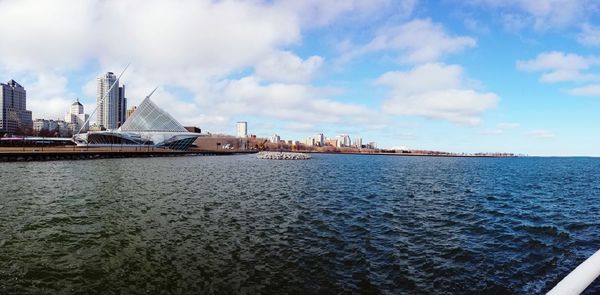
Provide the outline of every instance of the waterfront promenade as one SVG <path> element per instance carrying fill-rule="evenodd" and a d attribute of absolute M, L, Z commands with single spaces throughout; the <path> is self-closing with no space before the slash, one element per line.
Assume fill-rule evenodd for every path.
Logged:
<path fill-rule="evenodd" d="M 191 155 L 228 155 L 246 153 L 246 151 L 216 150 L 189 149 L 184 151 L 178 150 L 148 147 L 125 147 L 116 145 L 114 146 L 86 148 L 87 147 L 65 146 L 35 147 L 0 147 L 0 162 L 13 161 L 33 161 L 56 160 L 77 160 L 101 158 L 117 158 L 140 157 L 174 156 Z"/>

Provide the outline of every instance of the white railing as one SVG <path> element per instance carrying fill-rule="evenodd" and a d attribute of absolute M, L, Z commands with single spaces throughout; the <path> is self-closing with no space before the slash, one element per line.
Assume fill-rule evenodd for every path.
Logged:
<path fill-rule="evenodd" d="M 561 281 L 551 290 L 546 294 L 551 295 L 574 295 L 582 293 L 600 274 L 600 250 L 599 250 L 583 262 Z"/>

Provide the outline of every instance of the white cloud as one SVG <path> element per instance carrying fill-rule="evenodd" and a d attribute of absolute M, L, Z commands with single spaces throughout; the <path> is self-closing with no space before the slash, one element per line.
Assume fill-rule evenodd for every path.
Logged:
<path fill-rule="evenodd" d="M 545 130 L 535 130 L 528 132 L 527 135 L 532 138 L 539 139 L 550 139 L 555 137 L 555 134 L 549 131 Z"/>
<path fill-rule="evenodd" d="M 503 123 L 499 123 L 497 126 L 498 129 L 506 130 L 507 129 L 512 129 L 520 127 L 520 125 L 519 123 L 509 122 L 501 122 Z"/>
<path fill-rule="evenodd" d="M 335 89 L 319 88 L 301 84 L 275 83 L 264 83 L 252 75 L 238 80 L 231 80 L 226 83 L 217 91 L 222 99 L 215 100 L 211 108 L 211 112 L 219 113 L 242 114 L 256 116 L 261 116 L 306 123 L 370 122 L 375 120 L 374 113 L 363 105 L 338 102 L 327 97 L 337 94 L 339 90 Z"/>
<path fill-rule="evenodd" d="M 578 42 L 584 45 L 589 46 L 597 47 L 600 46 L 600 27 L 593 26 L 589 24 L 585 24 L 581 26 L 581 31 L 578 35 L 577 38 Z"/>
<path fill-rule="evenodd" d="M 384 11 L 393 11 L 395 17 L 404 18 L 410 16 L 417 5 L 417 0 L 355 0 L 333 1 L 311 0 L 304 0 L 300 1 L 294 0 L 283 0 L 278 3 L 288 9 L 297 12 L 304 24 L 310 27 L 327 25 L 343 16 L 349 17 L 353 21 L 366 18 L 378 18 L 377 13 Z"/>
<path fill-rule="evenodd" d="M 479 133 L 483 135 L 499 135 L 504 133 L 504 130 L 498 129 L 485 129 L 487 130 L 483 130 L 480 132 Z"/>
<path fill-rule="evenodd" d="M 532 27 L 537 30 L 543 30 L 551 28 L 563 28 L 575 24 L 583 18 L 592 15 L 597 9 L 597 3 L 592 0 L 471 0 L 470 3 L 488 6 L 496 10 L 502 9 L 502 15 L 507 17 L 503 17 L 504 24 L 507 28 L 518 29 L 526 28 L 525 24 Z M 516 22 L 520 25 L 515 26 Z"/>
<path fill-rule="evenodd" d="M 589 85 L 581 87 L 574 88 L 569 90 L 568 92 L 572 95 L 583 96 L 600 96 L 600 84 L 592 84 L 594 85 Z"/>
<path fill-rule="evenodd" d="M 600 96 L 600 84 L 596 83 L 600 80 L 600 74 L 597 69 L 600 64 L 600 56 L 583 56 L 575 54 L 558 52 L 545 52 L 538 55 L 535 59 L 524 61 L 517 61 L 517 68 L 521 70 L 533 72 L 542 72 L 540 81 L 549 83 L 566 82 L 588 83 L 596 82 L 588 85 L 567 89 L 568 94 L 580 96 Z"/>
<path fill-rule="evenodd" d="M 479 92 L 469 87 L 463 76 L 463 68 L 457 65 L 425 64 L 414 68 L 407 72 L 388 72 L 378 78 L 376 83 L 387 86 L 392 89 L 388 100 L 383 103 L 384 112 L 399 115 L 413 115 L 436 119 L 446 120 L 454 123 L 470 125 L 476 125 L 480 123 L 482 113 L 487 110 L 496 107 L 500 98 L 495 94 L 488 92 Z"/>
<path fill-rule="evenodd" d="M 504 134 L 506 131 L 520 127 L 520 123 L 507 122 L 503 122 L 498 124 L 497 124 L 495 129 L 486 129 L 479 132 L 480 134 L 485 135 L 497 135 Z"/>
<path fill-rule="evenodd" d="M 401 62 L 415 64 L 438 61 L 443 55 L 459 52 L 467 48 L 473 47 L 477 44 L 474 38 L 462 36 L 452 36 L 447 34 L 442 25 L 434 23 L 429 19 L 416 19 L 399 26 L 387 27 L 383 28 L 377 32 L 375 37 L 367 44 L 349 49 L 342 55 L 341 60 L 343 62 L 362 55 L 375 52 L 388 51 L 395 52 Z"/>
<path fill-rule="evenodd" d="M 304 60 L 292 53 L 287 51 L 283 51 L 274 53 L 258 63 L 255 68 L 255 74 L 261 78 L 272 81 L 285 82 L 307 82 L 311 80 L 323 64 L 323 58 L 319 56 L 312 56 Z"/>
<path fill-rule="evenodd" d="M 4 28 L 2 37 L 11 42 L 0 42 L 0 70 L 21 82 L 31 76 L 25 85 L 29 95 L 28 106 L 34 113 L 34 117 L 51 116 L 66 111 L 72 98 L 67 89 L 66 77 L 84 72 L 87 77 L 91 68 L 99 75 L 107 70 L 118 71 L 129 62 L 132 66 L 122 79 L 127 85 L 127 94 L 130 105 L 137 104 L 153 87 L 162 85 L 181 89 L 195 99 L 188 101 L 178 101 L 176 94 L 164 89 L 157 93 L 155 99 L 168 98 L 165 109 L 184 121 L 202 121 L 214 127 L 231 118 L 233 114 L 246 113 L 243 109 L 220 108 L 221 114 L 209 111 L 216 101 L 220 107 L 229 104 L 240 106 L 239 99 L 221 93 L 223 84 L 233 87 L 234 82 L 228 79 L 254 68 L 258 77 L 282 83 L 269 86 L 259 85 L 275 92 L 281 88 L 299 92 L 302 88 L 311 96 L 303 96 L 308 106 L 352 111 L 353 107 L 314 95 L 311 85 L 296 85 L 292 83 L 308 83 L 318 71 L 324 60 L 318 56 L 311 56 L 303 60 L 286 49 L 302 42 L 302 31 L 309 27 L 324 26 L 343 18 L 366 21 L 382 9 L 398 5 L 408 14 L 412 13 L 416 1 L 366 0 L 336 1 L 239 1 L 183 0 L 175 2 L 159 0 L 106 1 L 96 0 L 68 1 L 0 0 L 0 27 Z M 92 98 L 86 98 L 88 112 L 96 104 L 94 99 L 96 79 L 94 75 L 81 89 Z M 30 74 L 39 72 L 56 80 L 52 85 L 36 86 L 46 82 Z M 264 116 L 281 117 L 273 108 L 271 112 L 263 112 Z M 51 94 L 46 87 L 59 88 Z M 308 116 L 295 116 L 300 120 Z M 242 104 L 252 105 L 251 101 Z"/>
<path fill-rule="evenodd" d="M 544 82 L 587 81 L 596 80 L 600 79 L 600 75 L 592 73 L 588 73 L 582 72 L 600 64 L 600 57 L 592 56 L 585 57 L 575 54 L 559 52 L 554 51 L 541 53 L 534 60 L 517 61 L 517 68 L 524 71 L 537 72 L 543 72 L 540 80 Z"/>
<path fill-rule="evenodd" d="M 61 76 L 56 75 L 52 73 L 39 72 L 33 77 L 26 77 L 26 79 L 22 81 L 23 85 L 27 85 L 28 101 L 27 105 L 28 109 L 32 111 L 33 118 L 64 119 L 64 116 L 68 109 L 68 108 L 75 99 L 72 94 L 65 92 L 67 79 Z"/>

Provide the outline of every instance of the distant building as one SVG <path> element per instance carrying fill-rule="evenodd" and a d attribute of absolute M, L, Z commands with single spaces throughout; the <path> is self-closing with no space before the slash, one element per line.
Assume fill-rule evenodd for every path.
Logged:
<path fill-rule="evenodd" d="M 78 146 L 103 146 L 117 144 L 132 147 L 147 147 L 184 150 L 188 149 L 201 134 L 189 132 L 169 114 L 160 108 L 151 101 L 149 95 L 140 103 L 139 108 L 122 127 L 116 130 L 98 131 L 93 131 L 83 134 L 78 134 L 74 136 L 74 140 Z"/>
<path fill-rule="evenodd" d="M 358 137 L 357 136 L 354 140 L 353 146 L 357 148 L 362 148 L 362 138 Z"/>
<path fill-rule="evenodd" d="M 84 106 L 80 103 L 78 98 L 71 106 L 68 112 L 65 117 L 65 122 L 69 123 L 70 134 L 77 134 L 81 129 L 81 132 L 87 132 L 89 128 L 89 124 L 88 120 L 90 115 L 84 113 Z"/>
<path fill-rule="evenodd" d="M 337 147 L 338 145 L 338 139 L 327 139 L 325 143 L 330 146 Z"/>
<path fill-rule="evenodd" d="M 42 131 L 49 130 L 49 124 L 48 120 L 40 119 L 35 119 L 33 122 L 33 130 L 34 134 L 39 135 Z"/>
<path fill-rule="evenodd" d="M 313 137 L 309 137 L 305 139 L 304 144 L 307 146 L 315 146 L 315 138 Z"/>
<path fill-rule="evenodd" d="M 0 132 L 11 133 L 28 133 L 33 128 L 32 115 L 31 111 L 26 110 L 26 90 L 19 84 L 12 79 L 5 84 L 0 82 Z"/>
<path fill-rule="evenodd" d="M 33 123 L 33 131 L 35 135 L 42 136 L 54 136 L 67 137 L 72 134 L 72 128 L 71 124 L 67 123 L 66 121 L 60 120 L 56 120 L 36 119 Z"/>
<path fill-rule="evenodd" d="M 335 138 L 337 139 L 337 143 L 336 147 L 350 147 L 351 145 L 351 140 L 349 135 L 343 134 L 341 135 L 339 135 Z"/>
<path fill-rule="evenodd" d="M 122 86 L 118 88 L 118 92 L 117 113 L 117 127 L 119 127 L 123 125 L 127 118 L 127 99 L 125 96 L 125 85 L 122 85 Z"/>
<path fill-rule="evenodd" d="M 237 137 L 241 138 L 245 138 L 248 137 L 247 126 L 247 122 L 243 121 L 239 122 L 237 122 L 237 126 L 236 124 L 237 130 Z"/>
<path fill-rule="evenodd" d="M 105 128 L 101 126 L 96 123 L 93 123 L 89 128 L 88 132 L 89 131 L 102 131 L 106 130 Z"/>
<path fill-rule="evenodd" d="M 323 133 L 318 133 L 315 137 L 315 145 L 319 146 L 323 146 L 325 145 L 325 141 Z"/>
<path fill-rule="evenodd" d="M 279 143 L 280 141 L 281 140 L 279 135 L 275 134 L 270 138 L 270 142 L 273 143 Z"/>
<path fill-rule="evenodd" d="M 193 126 L 184 126 L 184 127 L 188 132 L 197 133 L 201 133 L 201 129 L 197 127 Z"/>
<path fill-rule="evenodd" d="M 126 109 L 125 86 L 119 87 L 119 83 L 116 76 L 111 72 L 109 72 L 97 79 L 97 122 L 99 126 L 108 129 L 116 129 L 124 123 L 126 118 Z M 112 84 L 116 85 L 111 89 Z"/>
<path fill-rule="evenodd" d="M 136 111 L 137 107 L 135 106 L 132 107 L 127 110 L 126 120 L 128 118 Z"/>

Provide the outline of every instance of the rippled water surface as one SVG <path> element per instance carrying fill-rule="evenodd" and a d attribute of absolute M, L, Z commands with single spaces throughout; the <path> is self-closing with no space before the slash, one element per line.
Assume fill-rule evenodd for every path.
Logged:
<path fill-rule="evenodd" d="M 571 270 L 600 247 L 600 159 L 580 158 L 522 158 L 500 159 L 398 157 L 345 155 L 315 155 L 309 161 L 280 161 L 258 160 L 253 156 L 237 156 L 117 159 L 0 164 L 0 293 L 81 293 L 88 294 L 153 293 L 406 293 L 510 293 L 533 294 L 547 291 Z M 600 292 L 600 281 L 586 291 L 591 294 Z"/>

